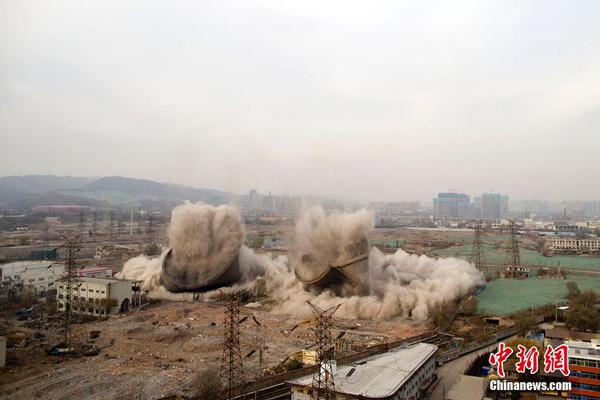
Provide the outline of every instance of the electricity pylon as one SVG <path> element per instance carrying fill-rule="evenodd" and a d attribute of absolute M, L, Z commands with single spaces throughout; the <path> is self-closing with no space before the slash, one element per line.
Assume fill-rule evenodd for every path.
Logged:
<path fill-rule="evenodd" d="M 316 325 L 315 328 L 315 342 L 317 357 L 318 370 L 313 376 L 312 384 L 313 392 L 313 399 L 318 400 L 331 400 L 335 399 L 335 388 L 333 366 L 334 360 L 334 348 L 331 331 L 333 320 L 333 315 L 338 309 L 340 305 L 335 306 L 325 310 L 323 310 L 309 301 L 307 301 L 314 315 Z"/>

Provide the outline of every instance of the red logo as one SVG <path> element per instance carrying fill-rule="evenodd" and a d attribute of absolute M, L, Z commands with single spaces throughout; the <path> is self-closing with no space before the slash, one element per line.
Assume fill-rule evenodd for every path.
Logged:
<path fill-rule="evenodd" d="M 535 374 L 538 370 L 539 355 L 539 350 L 534 346 L 528 349 L 524 346 L 519 344 L 517 347 L 518 351 L 516 353 L 518 360 L 515 366 L 518 373 L 524 373 L 528 370 L 530 374 Z"/>
<path fill-rule="evenodd" d="M 568 361 L 568 349 L 567 345 L 563 344 L 554 348 L 549 344 L 544 355 L 544 373 L 550 373 L 554 372 L 558 370 L 565 376 L 569 376 L 570 372 Z"/>
<path fill-rule="evenodd" d="M 544 354 L 544 373 L 552 373 L 559 370 L 564 376 L 569 376 L 570 372 L 568 360 L 568 346 L 564 344 L 554 347 L 549 344 Z M 517 373 L 524 373 L 527 371 L 531 374 L 537 374 L 539 367 L 539 361 L 540 353 L 536 346 L 529 348 L 519 344 L 516 351 L 517 360 L 515 367 Z M 514 351 L 503 343 L 499 343 L 498 351 L 489 355 L 489 364 L 496 367 L 497 373 L 500 378 L 505 378 L 504 362 L 512 355 Z"/>
<path fill-rule="evenodd" d="M 491 353 L 489 357 L 489 362 L 491 366 L 496 366 L 497 372 L 499 377 L 504 378 L 505 376 L 504 367 L 504 363 L 510 356 L 514 351 L 510 348 L 505 346 L 504 342 L 501 342 L 497 353 Z"/>

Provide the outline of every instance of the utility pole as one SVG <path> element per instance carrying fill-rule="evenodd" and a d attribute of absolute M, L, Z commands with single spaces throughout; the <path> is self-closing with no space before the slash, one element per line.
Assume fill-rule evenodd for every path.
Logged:
<path fill-rule="evenodd" d="M 473 241 L 471 257 L 471 261 L 480 272 L 483 268 L 485 263 L 485 259 L 483 251 L 482 228 L 481 221 L 477 219 L 474 223 L 474 237 Z"/>
<path fill-rule="evenodd" d="M 112 210 L 109 213 L 109 242 L 112 244 L 114 241 L 114 231 L 115 227 L 114 222 L 114 214 Z"/>
<path fill-rule="evenodd" d="M 147 232 L 146 230 L 147 240 L 149 245 L 154 245 L 155 243 L 155 223 L 154 218 L 152 214 L 148 214 L 147 227 Z"/>
<path fill-rule="evenodd" d="M 315 341 L 317 356 L 318 371 L 313 376 L 312 384 L 313 392 L 313 399 L 318 400 L 334 400 L 336 397 L 335 392 L 334 373 L 333 368 L 335 348 L 333 344 L 332 335 L 333 314 L 340 308 L 340 304 L 325 310 L 323 310 L 309 301 L 307 302 L 314 315 L 316 325 L 315 330 Z"/>
<path fill-rule="evenodd" d="M 46 260 L 47 258 L 47 250 L 49 238 L 49 230 L 50 228 L 48 222 L 44 222 L 42 228 L 42 235 L 43 249 L 44 247 L 43 254 L 43 259 Z"/>
<path fill-rule="evenodd" d="M 511 259 L 510 261 L 512 267 L 518 267 L 521 263 L 520 258 L 520 254 L 518 234 L 516 223 L 514 219 L 510 221 L 510 248 L 509 250 Z"/>
<path fill-rule="evenodd" d="M 129 232 L 130 240 L 131 242 L 131 236 L 133 236 L 133 209 L 131 209 L 130 212 L 130 228 Z"/>
<path fill-rule="evenodd" d="M 142 234 L 142 212 L 141 208 L 138 208 L 137 213 L 137 234 L 140 235 Z"/>
<path fill-rule="evenodd" d="M 85 215 L 82 211 L 79 215 L 79 236 L 82 242 L 84 241 L 84 237 L 85 219 Z"/>
<path fill-rule="evenodd" d="M 93 241 L 96 241 L 97 223 L 97 211 L 95 210 L 93 211 L 92 226 L 92 231 L 91 229 Z"/>
<path fill-rule="evenodd" d="M 220 370 L 220 382 L 222 386 L 222 399 L 230 400 L 234 397 L 235 393 L 234 389 L 244 383 L 244 373 L 239 339 L 240 311 L 240 305 L 238 297 L 232 296 L 226 306 L 226 310 L 224 320 L 224 346 Z"/>

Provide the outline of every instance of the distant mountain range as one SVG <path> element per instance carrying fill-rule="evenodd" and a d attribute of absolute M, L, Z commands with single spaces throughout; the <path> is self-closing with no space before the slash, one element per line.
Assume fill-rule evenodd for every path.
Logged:
<path fill-rule="evenodd" d="M 66 204 L 87 205 L 100 207 L 117 206 L 169 207 L 187 200 L 194 202 L 200 201 L 210 204 L 217 205 L 242 202 L 243 197 L 239 195 L 215 190 L 189 187 L 181 185 L 157 182 L 149 180 L 115 176 L 107 177 L 81 177 L 42 175 L 27 175 L 25 176 L 16 176 L 0 177 L 0 208 L 13 211 L 29 211 L 33 205 Z"/>

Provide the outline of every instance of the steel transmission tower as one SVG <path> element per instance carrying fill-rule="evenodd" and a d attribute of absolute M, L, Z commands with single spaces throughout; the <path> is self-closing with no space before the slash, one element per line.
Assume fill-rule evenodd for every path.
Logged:
<path fill-rule="evenodd" d="M 69 339 L 70 317 L 73 299 L 73 289 L 77 289 L 77 278 L 74 272 L 76 268 L 75 258 L 75 254 L 80 248 L 78 244 L 78 238 L 72 239 L 65 237 L 65 241 L 63 245 L 65 249 L 65 256 L 64 263 L 65 267 L 64 274 L 62 281 L 65 285 L 65 307 L 64 324 L 65 328 L 64 333 L 64 345 L 67 349 L 69 346 Z"/>
<path fill-rule="evenodd" d="M 474 236 L 473 240 L 471 257 L 470 261 L 475 265 L 477 269 L 481 271 L 485 263 L 485 258 L 483 250 L 482 230 L 482 225 L 480 220 L 476 220 L 474 228 Z"/>
<path fill-rule="evenodd" d="M 335 389 L 333 365 L 334 361 L 334 348 L 331 331 L 333 320 L 333 315 L 341 305 L 339 305 L 323 310 L 309 301 L 307 301 L 314 315 L 316 325 L 315 330 L 315 346 L 316 346 L 318 370 L 313 376 L 312 386 L 313 390 L 313 399 L 318 400 L 331 400 L 335 399 Z"/>
<path fill-rule="evenodd" d="M 240 308 L 239 300 L 233 296 L 227 304 L 224 321 L 224 336 L 225 340 L 220 370 L 220 381 L 223 389 L 222 396 L 223 399 L 232 399 L 235 393 L 234 389 L 244 383 L 244 373 L 239 340 Z"/>
<path fill-rule="evenodd" d="M 521 263 L 520 258 L 520 254 L 518 234 L 517 228 L 515 220 L 510 220 L 510 244 L 509 253 L 511 266 L 515 267 L 520 266 Z"/>

